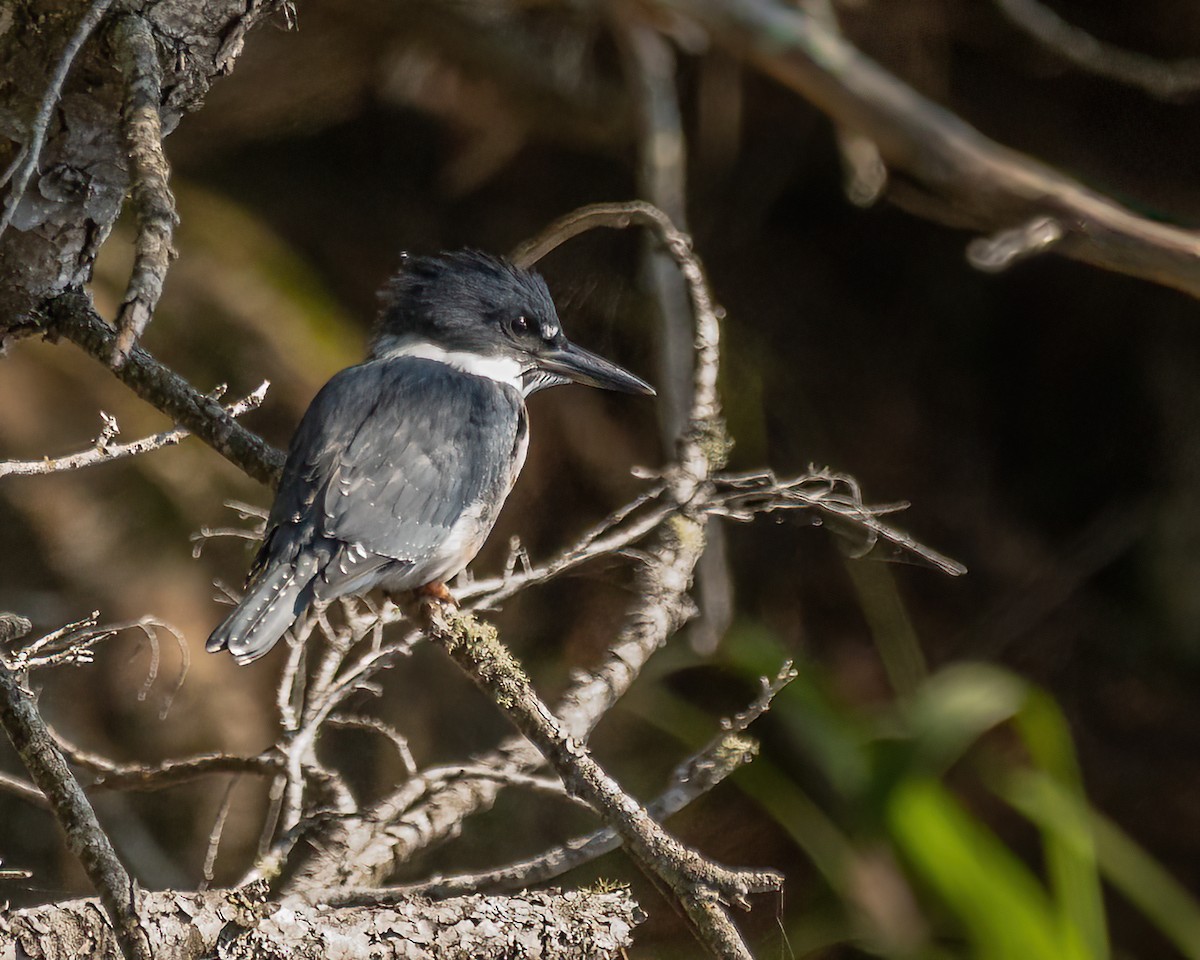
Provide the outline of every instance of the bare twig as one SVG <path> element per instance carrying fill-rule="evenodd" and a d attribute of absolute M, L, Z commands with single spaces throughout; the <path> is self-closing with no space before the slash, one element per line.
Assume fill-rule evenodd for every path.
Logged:
<path fill-rule="evenodd" d="M 1011 21 L 1046 47 L 1062 56 L 1083 70 L 1141 90 L 1155 97 L 1167 100 L 1189 99 L 1200 92 L 1200 59 L 1192 58 L 1165 62 L 1100 40 L 1079 27 L 1067 22 L 1051 9 L 1036 0 L 995 0 L 997 6 Z"/>
<path fill-rule="evenodd" d="M 160 297 L 170 261 L 173 256 L 172 237 L 178 218 L 169 184 L 169 168 L 162 146 L 162 125 L 159 111 L 162 100 L 161 79 L 157 45 L 148 21 L 134 13 L 118 18 L 113 31 L 119 64 L 124 77 L 125 95 L 123 126 L 131 164 L 132 200 L 137 226 L 134 264 L 117 319 L 118 336 L 113 347 L 111 362 L 114 367 L 120 367 L 149 322 Z"/>
<path fill-rule="evenodd" d="M 93 611 L 89 616 L 78 621 L 70 623 L 20 647 L 7 654 L 6 659 L 12 669 L 22 671 L 67 663 L 76 664 L 92 662 L 92 648 L 99 643 L 115 635 L 121 627 L 98 626 L 99 611 Z"/>
<path fill-rule="evenodd" d="M 271 752 L 250 756 L 215 753 L 172 759 L 155 764 L 117 764 L 93 754 L 73 749 L 66 752 L 72 762 L 94 774 L 86 786 L 90 790 L 120 790 L 153 791 L 188 782 L 204 777 L 223 774 L 252 774 L 263 776 L 276 772 L 283 766 L 282 758 Z"/>
<path fill-rule="evenodd" d="M 907 502 L 870 506 L 865 503 L 857 480 L 850 475 L 812 466 L 807 473 L 788 480 L 778 481 L 771 471 L 732 475 L 719 475 L 714 478 L 714 491 L 704 509 L 733 520 L 748 521 L 758 513 L 797 509 L 813 509 L 844 522 L 865 533 L 865 540 L 856 553 L 864 556 L 879 542 L 889 543 L 952 576 L 964 575 L 968 570 L 962 564 L 922 544 L 909 535 L 878 520 L 881 516 L 907 509 Z"/>
<path fill-rule="evenodd" d="M 202 869 L 202 879 L 198 887 L 198 891 L 202 892 L 207 889 L 212 882 L 219 849 L 225 826 L 232 804 L 233 793 L 238 783 L 237 778 L 232 778 L 227 785 L 210 833 Z"/>
<path fill-rule="evenodd" d="M 138 918 L 138 891 L 112 847 L 82 789 L 71 773 L 34 704 L 31 695 L 23 689 L 18 674 L 0 661 L 0 722 L 34 782 L 46 797 L 65 834 L 67 848 L 77 857 L 97 892 L 115 932 L 125 960 L 151 960 L 150 944 Z"/>
<path fill-rule="evenodd" d="M 1045 216 L 1037 216 L 1027 223 L 1015 228 L 1002 230 L 989 237 L 978 237 L 968 243 L 966 252 L 968 261 L 977 269 L 989 273 L 1001 272 L 1023 259 L 1046 252 L 1064 237 L 1064 227 L 1055 219 Z"/>
<path fill-rule="evenodd" d="M 141 397 L 194 434 L 253 478 L 273 487 L 278 481 L 284 460 L 283 453 L 240 425 L 217 401 L 198 392 L 180 376 L 161 364 L 141 348 L 135 346 L 115 374 Z M 44 306 L 44 332 L 69 338 L 89 354 L 107 365 L 112 355 L 115 333 L 95 311 L 88 297 L 81 292 L 68 292 L 55 297 Z"/>
<path fill-rule="evenodd" d="M 4 868 L 2 866 L 3 861 L 0 859 L 0 880 L 28 879 L 32 876 L 32 872 L 24 869 Z"/>
<path fill-rule="evenodd" d="M 1146 279 L 1200 297 L 1200 233 L 1146 219 L 1037 160 L 993 142 L 952 113 L 917 93 L 819 22 L 779 0 L 661 0 L 665 5 L 689 16 L 708 30 L 714 42 L 740 53 L 763 72 L 800 93 L 828 115 L 873 139 L 888 167 L 906 172 L 922 189 L 901 191 L 901 184 L 894 184 L 893 198 L 922 215 L 989 235 L 1046 216 L 1060 223 L 1065 234 L 1053 251 L 1110 270 Z"/>
<path fill-rule="evenodd" d="M 37 168 L 54 108 L 59 101 L 65 80 L 76 55 L 98 26 L 111 4 L 112 0 L 92 0 L 66 46 L 49 80 L 47 87 L 31 125 L 27 142 L 22 146 L 13 163 L 0 179 L 0 187 L 11 180 L 12 185 L 0 216 L 0 237 L 10 224 L 24 196 L 31 178 Z"/>
<path fill-rule="evenodd" d="M 179 427 L 123 444 L 114 444 L 110 441 L 119 431 L 115 419 L 103 414 L 105 426 L 92 448 L 65 457 L 30 461 L 0 461 L 0 477 L 11 475 L 31 476 L 68 471 L 138 455 L 176 444 L 192 434 L 190 430 Z M 241 400 L 224 408 L 228 415 L 235 418 L 258 407 L 265 397 L 270 382 L 264 381 L 257 389 Z"/>
<path fill-rule="evenodd" d="M 687 148 L 675 81 L 676 62 L 672 46 L 651 27 L 628 18 L 618 23 L 615 32 L 622 50 L 638 120 L 637 194 L 661 210 L 679 230 L 687 230 L 686 187 Z M 692 325 L 686 288 L 672 259 L 654 243 L 644 244 L 641 273 L 660 313 L 662 338 L 658 359 L 658 409 L 664 446 L 671 453 L 679 435 L 687 425 L 692 364 Z"/>
<path fill-rule="evenodd" d="M 835 129 L 836 139 L 843 170 L 844 191 L 848 200 L 855 205 L 864 208 L 874 205 L 885 193 L 888 182 L 887 170 L 877 146 L 870 138 L 843 124 L 837 124 Z M 836 33 L 840 33 L 837 13 L 832 0 L 801 0 L 801 9 Z"/>
<path fill-rule="evenodd" d="M 331 725 L 376 732 L 389 741 L 395 749 L 407 776 L 417 776 L 418 769 L 407 739 L 396 729 L 382 720 L 362 715 L 330 714 L 326 722 Z"/>
<path fill-rule="evenodd" d="M 43 793 L 31 782 L 6 773 L 0 772 L 0 790 L 8 793 L 28 803 L 48 809 L 48 803 Z"/>

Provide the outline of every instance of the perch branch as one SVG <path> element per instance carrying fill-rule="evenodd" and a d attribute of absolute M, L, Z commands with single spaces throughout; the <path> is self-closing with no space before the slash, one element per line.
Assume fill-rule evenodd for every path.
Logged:
<path fill-rule="evenodd" d="M 173 231 L 179 220 L 169 182 L 169 166 L 163 151 L 160 107 L 162 100 L 162 81 L 157 44 L 148 22 L 139 15 L 129 14 L 118 19 L 113 32 L 125 85 L 123 128 L 131 164 L 132 202 L 137 224 L 134 264 L 117 319 L 118 334 L 111 357 L 112 366 L 119 368 L 153 316 L 174 251 L 172 247 Z"/>
<path fill-rule="evenodd" d="M 520 666 L 499 640 L 494 627 L 433 604 L 424 606 L 426 633 L 485 691 L 523 735 L 538 748 L 562 780 L 569 793 L 589 803 L 622 838 L 625 847 L 644 869 L 665 882 L 698 928 L 705 943 L 718 957 L 749 958 L 750 954 L 720 905 L 732 903 L 747 907 L 750 894 L 780 891 L 784 878 L 776 872 L 729 869 L 712 863 L 671 836 L 594 760 L 583 742 L 571 734 L 535 693 Z"/>
<path fill-rule="evenodd" d="M 575 838 L 536 857 L 487 872 L 447 877 L 435 877 L 422 882 L 387 888 L 339 894 L 336 903 L 385 902 L 390 899 L 418 895 L 438 898 L 482 891 L 520 890 L 550 880 L 616 849 L 621 843 L 620 835 L 610 826 Z M 772 682 L 763 681 L 763 691 L 746 710 L 729 720 L 722 721 L 721 730 L 699 751 L 676 767 L 666 790 L 646 808 L 652 818 L 660 821 L 676 813 L 712 789 L 757 754 L 757 742 L 743 735 L 748 726 L 770 708 L 771 700 L 797 675 L 789 661 Z"/>

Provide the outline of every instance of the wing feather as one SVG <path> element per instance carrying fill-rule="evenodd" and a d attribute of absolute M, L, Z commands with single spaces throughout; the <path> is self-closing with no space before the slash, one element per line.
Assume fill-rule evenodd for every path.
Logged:
<path fill-rule="evenodd" d="M 416 571 L 438 551 L 466 510 L 482 511 L 490 527 L 512 484 L 511 453 L 517 445 L 523 402 L 515 390 L 418 357 L 365 362 L 337 373 L 315 398 L 293 439 L 260 561 L 292 556 L 322 540 L 330 549 L 315 591 L 329 598 L 368 587 L 383 566 L 409 565 Z"/>

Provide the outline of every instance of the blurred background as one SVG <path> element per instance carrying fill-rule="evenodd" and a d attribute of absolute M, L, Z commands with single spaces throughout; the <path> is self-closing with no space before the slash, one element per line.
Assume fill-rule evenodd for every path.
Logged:
<path fill-rule="evenodd" d="M 763 756 L 671 824 L 717 860 L 785 870 L 787 901 L 759 903 L 745 925 L 761 957 L 1200 957 L 1200 701 L 1200 308 L 1187 296 L 1048 255 L 991 277 L 966 265 L 966 236 L 880 204 L 864 210 L 847 202 L 833 126 L 804 101 L 681 28 L 676 76 L 687 147 L 687 216 L 719 301 L 726 307 L 722 387 L 734 447 L 730 468 L 798 473 L 813 461 L 856 475 L 870 502 L 912 501 L 897 525 L 971 569 L 957 580 L 918 566 L 849 557 L 837 537 L 800 516 L 726 528 L 734 616 L 714 652 L 693 629 L 658 657 L 593 739 L 601 760 L 644 797 L 657 792 L 674 763 L 753 697 L 757 677 L 793 657 L 801 674 L 757 728 Z M 611 12 L 577 4 L 309 0 L 298 8 L 298 29 L 266 28 L 251 36 L 235 71 L 167 141 L 181 217 L 175 262 L 145 346 L 203 391 L 227 382 L 232 397 L 271 380 L 267 402 L 244 422 L 281 446 L 327 376 L 361 357 L 379 288 L 402 254 L 468 246 L 502 253 L 577 205 L 637 196 L 637 112 Z M 258 751 L 274 740 L 276 656 L 245 670 L 201 650 L 220 613 L 212 580 L 239 585 L 253 550 L 242 540 L 214 540 L 193 558 L 195 531 L 241 523 L 224 500 L 269 505 L 269 493 L 197 441 L 174 449 L 77 473 L 0 481 L 0 604 L 48 630 L 99 608 L 107 621 L 154 615 L 179 627 L 191 646 L 191 667 L 163 717 L 183 659 L 167 641 L 159 678 L 141 700 L 150 651 L 133 633 L 108 642 L 95 664 L 45 678 L 42 709 L 75 742 L 121 760 L 152 760 L 204 750 Z M 847 38 L 910 84 L 998 141 L 1035 156 L 1147 215 L 1187 225 L 1200 220 L 1196 99 L 1164 100 L 1076 69 L 1014 26 L 990 0 L 844 0 L 835 7 Z M 530 460 L 476 571 L 497 571 L 515 534 L 535 559 L 546 556 L 642 489 L 630 469 L 664 462 L 655 404 L 569 387 L 534 397 Z M 125 440 L 164 428 L 163 419 L 71 344 L 19 343 L 0 364 L 0 457 L 33 458 L 84 449 L 101 429 L 99 410 L 117 416 Z M 661 337 L 635 234 L 589 233 L 541 263 L 571 337 L 653 380 Z M 547 696 L 602 653 L 628 601 L 628 569 L 611 563 L 521 596 L 496 620 Z M 100 795 L 97 807 L 141 880 L 153 886 L 195 886 L 226 781 L 216 778 L 152 795 Z M 408 734 L 421 764 L 461 760 L 507 733 L 497 712 L 430 650 L 393 668 L 374 710 Z M 511 793 L 456 840 L 411 865 L 411 875 L 498 863 L 539 850 L 590 822 L 565 804 Z M 1054 2 L 1061 16 L 1112 42 L 1165 59 L 1200 56 L 1200 6 L 1188 2 Z M 0 891 L 18 906 L 87 890 L 44 814 L 0 792 L 4 863 L 35 874 Z M 696 948 L 668 907 L 616 853 L 566 880 L 626 879 L 649 913 L 633 956 L 694 956 Z M 239 781 L 214 881 L 234 882 L 252 854 L 262 817 L 262 785 Z M 382 794 L 401 774 L 385 743 L 348 731 L 326 745 L 365 796 Z M 100 311 L 112 317 L 131 261 L 128 224 L 105 247 L 94 283 Z"/>

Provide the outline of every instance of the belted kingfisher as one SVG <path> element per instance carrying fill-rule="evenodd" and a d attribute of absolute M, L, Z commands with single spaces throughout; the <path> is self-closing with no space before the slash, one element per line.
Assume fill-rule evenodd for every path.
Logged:
<path fill-rule="evenodd" d="M 262 545 L 250 571 L 245 596 L 206 642 L 209 653 L 227 648 L 241 664 L 263 657 L 309 606 L 380 587 L 393 594 L 413 590 L 448 600 L 444 582 L 462 571 L 483 545 L 523 465 L 529 441 L 525 397 L 541 389 L 572 381 L 624 392 L 653 395 L 653 388 L 635 375 L 568 341 L 543 278 L 497 257 L 466 251 L 431 257 L 410 258 L 381 294 L 382 308 L 367 360 L 337 373 L 314 398 L 293 437 Z"/>

